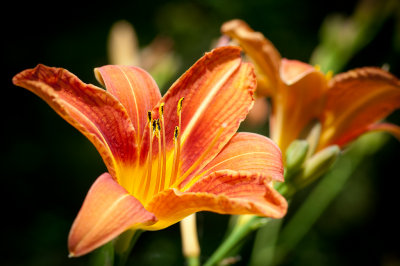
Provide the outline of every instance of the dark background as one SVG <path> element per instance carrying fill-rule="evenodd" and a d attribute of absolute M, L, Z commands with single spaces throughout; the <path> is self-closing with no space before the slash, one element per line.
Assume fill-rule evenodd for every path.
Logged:
<path fill-rule="evenodd" d="M 116 20 L 125 19 L 133 24 L 137 32 L 141 46 L 145 46 L 158 35 L 170 36 L 175 42 L 174 48 L 183 60 L 180 69 L 170 84 L 205 52 L 210 49 L 212 41 L 219 37 L 219 28 L 224 21 L 235 18 L 244 19 L 255 29 L 264 33 L 275 45 L 284 57 L 308 61 L 311 53 L 319 41 L 318 33 L 320 25 L 326 16 L 333 13 L 351 14 L 356 2 L 340 0 L 327 2 L 315 0 L 245 1 L 211 0 L 186 2 L 172 1 L 89 2 L 80 1 L 56 2 L 45 4 L 35 1 L 27 3 L 14 2 L 3 12 L 2 21 L 2 55 L 3 71 L 2 78 L 3 100 L 1 105 L 2 117 L 2 142 L 1 165 L 2 177 L 1 194 L 2 210 L 1 265 L 85 265 L 88 258 L 67 259 L 67 238 L 70 227 L 92 182 L 106 170 L 103 162 L 91 143 L 57 115 L 39 98 L 26 90 L 12 85 L 11 80 L 14 74 L 39 63 L 68 69 L 87 83 L 96 84 L 92 68 L 107 64 L 106 42 L 110 27 Z M 400 265 L 399 193 L 399 183 L 400 144 L 393 138 L 389 138 L 385 145 L 376 154 L 368 157 L 349 180 L 343 191 L 324 213 L 310 232 L 281 265 Z M 179 229 L 176 225 L 158 232 L 147 232 L 142 235 L 130 258 L 136 265 L 183 265 Z M 399 48 L 395 46 L 394 37 L 400 20 L 399 16 L 389 18 L 373 41 L 350 61 L 345 70 L 366 65 L 379 66 L 391 61 L 391 72 L 400 77 Z M 198 222 L 203 261 L 209 256 L 223 236 L 228 217 L 209 213 L 199 215 Z M 388 118 L 400 124 L 398 111 Z"/>

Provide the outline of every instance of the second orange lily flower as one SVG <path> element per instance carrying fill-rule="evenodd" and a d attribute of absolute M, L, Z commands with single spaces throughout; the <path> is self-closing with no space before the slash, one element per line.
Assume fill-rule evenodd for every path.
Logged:
<path fill-rule="evenodd" d="M 99 177 L 91 187 L 71 229 L 69 237 L 70 256 L 84 255 L 114 238 L 129 228 L 149 230 L 159 230 L 174 224 L 190 214 L 200 211 L 211 211 L 224 214 L 251 214 L 279 218 L 286 214 L 287 202 L 272 186 L 273 181 L 283 181 L 283 169 L 281 153 L 278 147 L 266 137 L 249 133 L 236 133 L 240 123 L 246 116 L 252 105 L 256 81 L 252 65 L 242 61 L 239 47 L 223 47 L 206 54 L 180 78 L 175 82 L 162 99 L 159 90 L 153 79 L 141 68 L 124 66 L 106 66 L 95 69 L 96 77 L 106 90 L 84 83 L 65 69 L 48 67 L 41 65 L 24 71 L 14 77 L 14 84 L 26 88 L 41 97 L 61 116 L 87 137 L 95 146 L 101 155 L 109 171 Z"/>
<path fill-rule="evenodd" d="M 319 121 L 321 125 L 320 137 L 317 141 L 316 149 L 321 150 L 331 145 L 344 146 L 365 132 L 373 130 L 382 130 L 387 131 L 400 139 L 400 127 L 387 123 L 378 122 L 400 107 L 400 80 L 391 74 L 379 68 L 371 67 L 363 67 L 333 76 L 329 72 L 326 76 L 316 67 L 299 61 L 282 58 L 273 44 L 260 33 L 254 31 L 244 22 L 240 20 L 232 20 L 222 25 L 222 32 L 230 37 L 240 45 L 251 60 L 255 64 L 258 83 L 257 93 L 271 98 L 272 106 L 272 112 L 270 116 L 270 136 L 278 145 L 283 153 L 292 141 L 301 137 L 302 133 L 315 121 Z"/>

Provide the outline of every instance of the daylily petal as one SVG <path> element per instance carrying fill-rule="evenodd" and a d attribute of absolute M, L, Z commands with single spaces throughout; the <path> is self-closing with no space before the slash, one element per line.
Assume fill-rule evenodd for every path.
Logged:
<path fill-rule="evenodd" d="M 267 96 L 274 95 L 279 81 L 279 68 L 281 57 L 279 53 L 272 43 L 259 32 L 254 32 L 243 20 L 232 20 L 223 24 L 221 28 L 222 33 L 227 35 L 239 43 L 239 45 L 243 48 L 245 52 L 256 66 L 256 70 L 258 82 L 258 87 L 257 92 Z"/>
<path fill-rule="evenodd" d="M 147 111 L 151 111 L 154 106 L 158 103 L 161 98 L 160 90 L 151 76 L 145 71 L 137 67 L 109 65 L 94 69 L 96 77 L 106 88 L 109 92 L 117 98 L 124 106 L 127 111 L 136 131 L 138 143 L 140 142 L 147 122 Z"/>
<path fill-rule="evenodd" d="M 319 149 L 334 144 L 343 146 L 352 140 L 368 130 L 369 126 L 382 119 L 388 115 L 396 109 L 400 108 L 400 81 L 388 72 L 378 68 L 365 67 L 340 74 L 335 76 L 330 82 L 326 100 L 325 108 L 321 117 L 322 125 L 322 130 Z"/>
<path fill-rule="evenodd" d="M 137 150 L 134 137 L 135 131 L 125 109 L 118 100 L 102 89 L 89 84 L 85 84 L 74 75 L 66 70 L 61 68 L 53 68 L 42 65 L 38 65 L 36 68 L 26 70 L 16 75 L 13 79 L 14 84 L 25 88 L 33 92 L 44 100 L 62 117 L 87 137 L 95 146 L 101 155 L 110 173 L 115 178 L 120 163 L 130 164 L 137 159 Z"/>
<path fill-rule="evenodd" d="M 182 113 L 181 136 L 182 141 L 181 156 L 181 174 L 189 169 L 193 164 L 201 156 L 212 146 L 210 151 L 202 159 L 197 168 L 202 168 L 218 153 L 234 134 L 238 128 L 241 121 L 244 120 L 253 102 L 252 96 L 256 86 L 256 82 L 252 66 L 247 63 L 243 63 L 240 56 L 240 48 L 230 46 L 215 49 L 201 58 L 180 78 L 174 84 L 162 99 L 165 104 L 165 126 L 167 145 L 167 150 L 173 150 L 173 135 L 174 129 L 179 123 L 177 115 L 177 105 L 180 98 L 184 97 Z M 158 117 L 158 104 L 153 111 L 153 116 Z M 216 143 L 210 144 L 217 139 Z"/>
<path fill-rule="evenodd" d="M 201 176 L 205 176 L 213 172 L 224 170 L 243 171 L 255 174 L 257 173 L 266 178 L 277 181 L 283 182 L 283 165 L 281 152 L 276 144 L 268 138 L 257 134 L 241 132 L 234 135 L 224 148 L 202 171 Z"/>
<path fill-rule="evenodd" d="M 266 179 L 256 174 L 251 174 L 248 172 L 221 171 L 214 172 L 193 185 L 189 190 L 182 192 L 176 189 L 170 189 L 161 193 L 150 202 L 146 208 L 157 216 L 159 221 L 153 225 L 148 227 L 149 230 L 156 230 L 164 228 L 179 221 L 192 213 L 200 211 L 210 211 L 222 214 L 252 214 L 275 218 L 280 218 L 285 215 L 287 208 L 287 202 L 278 192 L 273 189 Z"/>
<path fill-rule="evenodd" d="M 68 244 L 70 256 L 81 256 L 108 242 L 132 226 L 140 227 L 140 224 L 153 224 L 156 220 L 154 215 L 146 210 L 140 202 L 132 196 L 111 177 L 108 173 L 103 173 L 95 182 L 90 189 L 80 210 L 73 224 L 69 235 Z"/>
<path fill-rule="evenodd" d="M 323 96 L 327 89 L 327 81 L 324 74 L 309 65 L 296 60 L 292 60 L 282 59 L 280 73 L 282 80 L 286 85 L 282 85 L 273 102 L 271 120 L 270 122 L 271 126 L 270 130 L 272 139 L 276 142 L 283 152 L 292 141 L 298 138 L 302 130 L 314 119 L 318 118 L 323 106 Z"/>
<path fill-rule="evenodd" d="M 317 72 L 316 69 L 312 66 L 306 63 L 296 60 L 289 60 L 285 58 L 284 57 L 281 61 L 280 74 L 281 79 L 285 84 L 289 86 L 297 82 L 309 74 L 313 72 Z"/>
<path fill-rule="evenodd" d="M 387 132 L 391 134 L 395 137 L 400 141 L 400 127 L 394 124 L 386 123 L 375 123 L 377 124 L 370 125 L 367 130 L 370 131 L 383 131 Z"/>

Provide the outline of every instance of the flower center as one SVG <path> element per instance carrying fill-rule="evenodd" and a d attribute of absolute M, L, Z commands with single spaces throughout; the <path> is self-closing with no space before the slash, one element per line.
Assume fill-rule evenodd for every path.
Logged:
<path fill-rule="evenodd" d="M 181 143 L 180 131 L 181 125 L 181 120 L 182 106 L 184 98 L 182 98 L 178 101 L 177 110 L 177 115 L 179 120 L 178 124 L 175 128 L 173 138 L 174 146 L 173 157 L 171 153 L 167 157 L 166 146 L 165 126 L 164 113 L 164 103 L 161 103 L 159 109 L 159 119 L 153 119 L 151 111 L 148 111 L 148 120 L 147 125 L 149 129 L 149 147 L 145 165 L 139 168 L 137 172 L 140 175 L 139 182 L 133 182 L 133 195 L 141 199 L 142 203 L 148 202 L 152 197 L 154 195 L 170 187 L 176 180 L 179 170 Z M 153 159 L 153 156 L 154 142 L 157 144 L 158 155 Z M 138 177 L 132 177 L 136 179 Z"/>
<path fill-rule="evenodd" d="M 178 101 L 177 107 L 178 125 L 174 127 L 173 142 L 174 146 L 173 151 L 167 152 L 166 149 L 165 123 L 164 116 L 164 103 L 160 104 L 159 111 L 159 119 L 153 119 L 151 110 L 148 113 L 148 120 L 147 125 L 149 129 L 149 146 L 145 164 L 138 167 L 133 178 L 137 181 L 133 181 L 132 194 L 139 199 L 144 204 L 150 201 L 154 195 L 169 188 L 179 188 L 179 185 L 191 174 L 196 170 L 210 152 L 215 146 L 226 127 L 226 123 L 222 125 L 208 146 L 193 164 L 182 174 L 180 170 L 181 161 L 182 133 L 181 131 L 182 127 L 182 109 L 184 97 Z M 158 149 L 158 154 L 153 156 L 154 149 Z M 196 180 L 202 176 L 199 174 Z"/>

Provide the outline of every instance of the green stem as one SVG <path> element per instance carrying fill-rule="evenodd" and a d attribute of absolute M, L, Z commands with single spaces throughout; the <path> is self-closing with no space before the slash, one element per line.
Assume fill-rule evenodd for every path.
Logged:
<path fill-rule="evenodd" d="M 91 266 L 113 266 L 114 264 L 114 249 L 112 241 L 111 241 L 98 248 L 94 251 L 91 253 L 88 264 Z"/>
<path fill-rule="evenodd" d="M 115 250 L 115 265 L 118 266 L 124 266 L 126 263 L 128 259 L 130 253 L 135 244 L 140 236 L 144 231 L 140 230 L 127 230 L 127 231 L 120 235 L 116 240 L 114 244 Z"/>
<path fill-rule="evenodd" d="M 188 266 L 200 266 L 200 261 L 198 256 L 194 256 L 196 257 L 186 257 L 186 261 Z"/>
<path fill-rule="evenodd" d="M 259 228 L 267 223 L 271 219 L 256 216 L 252 216 L 243 223 L 241 225 L 240 222 L 237 225 L 229 235 L 206 262 L 203 266 L 209 266 L 218 265 L 219 262 L 222 261 L 231 250 L 250 233 Z"/>
<path fill-rule="evenodd" d="M 274 259 L 275 249 L 276 244 L 282 223 L 283 219 L 276 219 L 270 221 L 267 225 L 260 228 L 257 232 L 253 247 L 249 265 L 254 266 L 267 266 L 272 265 Z"/>

